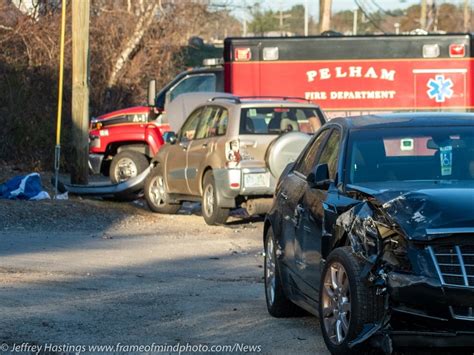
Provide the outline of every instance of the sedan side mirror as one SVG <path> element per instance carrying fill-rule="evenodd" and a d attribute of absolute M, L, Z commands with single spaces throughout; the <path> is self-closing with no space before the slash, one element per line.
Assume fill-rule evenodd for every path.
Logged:
<path fill-rule="evenodd" d="M 329 177 L 329 169 L 328 164 L 318 164 L 313 170 L 307 177 L 307 181 L 310 188 L 314 188 L 323 190 L 327 190 L 333 181 Z"/>
<path fill-rule="evenodd" d="M 177 142 L 177 138 L 176 133 L 172 131 L 168 131 L 163 134 L 164 141 L 167 143 L 171 144 L 175 144 Z"/>
<path fill-rule="evenodd" d="M 149 81 L 148 90 L 148 106 L 152 107 L 155 106 L 156 87 L 156 80 L 151 80 Z"/>

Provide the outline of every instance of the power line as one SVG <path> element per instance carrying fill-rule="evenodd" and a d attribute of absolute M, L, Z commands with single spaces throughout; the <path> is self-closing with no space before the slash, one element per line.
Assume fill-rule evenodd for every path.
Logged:
<path fill-rule="evenodd" d="M 365 17 L 369 20 L 370 23 L 377 29 L 386 34 L 386 33 L 376 22 L 369 14 L 367 10 L 364 7 L 359 0 L 354 0 L 357 6 Z"/>

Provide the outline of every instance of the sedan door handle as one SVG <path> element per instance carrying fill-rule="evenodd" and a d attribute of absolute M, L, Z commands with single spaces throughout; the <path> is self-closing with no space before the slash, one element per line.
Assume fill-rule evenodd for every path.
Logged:
<path fill-rule="evenodd" d="M 295 209 L 294 212 L 295 217 L 299 217 L 303 212 L 304 214 L 305 208 L 300 204 L 298 204 Z"/>

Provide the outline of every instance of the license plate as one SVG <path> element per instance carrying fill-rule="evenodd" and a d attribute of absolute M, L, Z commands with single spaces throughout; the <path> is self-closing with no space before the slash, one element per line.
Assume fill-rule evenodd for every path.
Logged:
<path fill-rule="evenodd" d="M 256 174 L 245 174 L 244 177 L 244 183 L 245 187 L 264 187 L 268 185 L 268 178 L 267 174 L 263 173 L 260 173 Z"/>

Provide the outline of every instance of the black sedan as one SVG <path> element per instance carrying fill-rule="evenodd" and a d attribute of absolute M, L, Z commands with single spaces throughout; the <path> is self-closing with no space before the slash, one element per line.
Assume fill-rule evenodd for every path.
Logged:
<path fill-rule="evenodd" d="M 390 353 L 394 346 L 449 347 L 474 348 L 474 114 L 436 113 L 407 113 L 335 119 L 323 127 L 307 146 L 296 162 L 288 166 L 279 181 L 272 209 L 266 218 L 264 231 L 266 300 L 269 313 L 276 317 L 290 316 L 305 310 L 319 316 L 323 336 L 330 351 L 336 354 L 354 353 L 369 346 Z"/>

